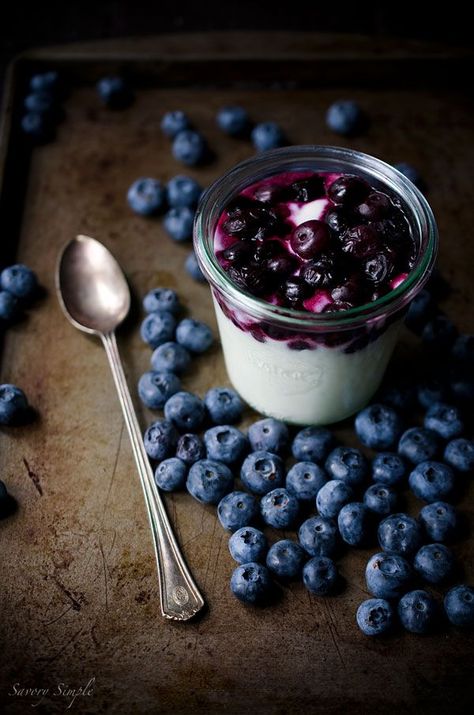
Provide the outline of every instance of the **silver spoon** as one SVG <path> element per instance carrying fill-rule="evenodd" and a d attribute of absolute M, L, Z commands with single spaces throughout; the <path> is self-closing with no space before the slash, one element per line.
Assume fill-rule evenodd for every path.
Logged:
<path fill-rule="evenodd" d="M 82 331 L 100 337 L 108 357 L 129 434 L 144 495 L 152 532 L 159 579 L 161 611 L 164 617 L 175 620 L 187 620 L 196 614 L 204 605 L 204 601 L 186 565 L 173 533 L 144 448 L 141 432 L 127 385 L 118 350 L 114 331 L 128 314 L 130 306 L 130 292 L 124 275 L 118 263 L 104 245 L 92 238 L 80 235 L 66 245 L 59 258 L 56 276 L 56 285 L 59 301 L 66 316 L 75 327 Z"/>

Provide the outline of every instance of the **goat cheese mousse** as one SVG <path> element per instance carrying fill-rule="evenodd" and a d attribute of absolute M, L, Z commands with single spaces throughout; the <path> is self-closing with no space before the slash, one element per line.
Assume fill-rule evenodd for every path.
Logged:
<path fill-rule="evenodd" d="M 434 217 L 426 200 L 414 185 L 394 168 L 373 157 L 344 148 L 313 146 L 300 146 L 263 152 L 226 173 L 204 193 L 195 219 L 194 242 L 198 262 L 211 287 L 226 367 L 230 380 L 244 399 L 259 412 L 296 424 L 319 425 L 336 422 L 363 408 L 377 390 L 395 345 L 408 304 L 429 279 L 436 258 L 438 237 Z"/>

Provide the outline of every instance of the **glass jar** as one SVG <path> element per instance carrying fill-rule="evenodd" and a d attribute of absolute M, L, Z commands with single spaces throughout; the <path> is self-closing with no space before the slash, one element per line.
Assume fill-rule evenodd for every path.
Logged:
<path fill-rule="evenodd" d="M 438 237 L 434 216 L 425 198 L 409 180 L 391 166 L 371 156 L 350 149 L 324 146 L 295 146 L 262 153 L 236 166 L 211 185 L 202 197 L 195 220 L 194 245 L 199 264 L 211 287 L 227 372 L 232 383 L 244 400 L 261 413 L 296 424 L 321 425 L 338 421 L 361 409 L 371 398 L 379 386 L 396 342 L 404 315 L 410 302 L 428 280 L 436 260 Z M 377 189 L 387 192 L 400 201 L 410 226 L 417 253 L 414 266 L 404 281 L 391 291 L 371 303 L 334 313 L 314 313 L 270 304 L 244 291 L 231 281 L 217 260 L 214 249 L 214 236 L 218 219 L 228 202 L 250 184 L 279 173 L 308 170 L 361 176 Z"/>

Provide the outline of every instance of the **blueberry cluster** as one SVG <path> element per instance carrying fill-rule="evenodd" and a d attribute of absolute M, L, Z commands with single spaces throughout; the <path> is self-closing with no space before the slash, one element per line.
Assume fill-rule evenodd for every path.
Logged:
<path fill-rule="evenodd" d="M 64 115 L 61 105 L 63 90 L 58 73 L 54 71 L 49 71 L 31 76 L 28 92 L 24 100 L 24 108 L 25 112 L 21 120 L 21 127 L 24 132 L 38 142 L 46 142 L 54 139 L 55 128 Z"/>

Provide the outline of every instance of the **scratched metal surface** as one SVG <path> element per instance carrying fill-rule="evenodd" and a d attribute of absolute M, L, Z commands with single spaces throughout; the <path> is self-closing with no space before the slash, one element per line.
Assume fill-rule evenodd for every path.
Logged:
<path fill-rule="evenodd" d="M 0 701 L 5 712 L 22 713 L 42 699 L 11 694 L 22 687 L 50 688 L 37 712 L 63 712 L 67 701 L 56 693 L 60 682 L 76 688 L 95 677 L 91 694 L 77 698 L 72 708 L 79 712 L 242 713 L 251 706 L 261 713 L 416 712 L 465 711 L 470 700 L 466 684 L 472 653 L 469 636 L 451 629 L 423 638 L 401 633 L 379 643 L 365 639 L 354 626 L 354 613 L 358 602 L 366 597 L 363 570 L 370 551 L 351 551 L 338 561 L 347 586 L 339 595 L 325 599 L 312 598 L 299 583 L 285 587 L 273 608 L 257 610 L 243 607 L 230 595 L 228 583 L 233 564 L 227 550 L 227 536 L 218 524 L 213 507 L 202 507 L 184 493 L 165 497 L 180 544 L 210 607 L 199 621 L 183 625 L 163 621 L 159 615 L 157 583 L 150 534 L 130 448 L 102 346 L 74 330 L 61 315 L 54 293 L 53 270 L 60 247 L 79 231 L 97 237 L 112 250 L 126 272 L 138 297 L 155 285 L 175 286 L 192 314 L 215 325 L 207 287 L 194 284 L 182 270 L 186 248 L 170 243 L 158 221 L 134 217 L 123 200 L 128 186 L 138 175 L 152 175 L 165 180 L 183 169 L 172 160 L 168 144 L 157 127 L 165 109 L 185 108 L 218 155 L 213 165 L 189 173 L 205 184 L 251 152 L 249 145 L 218 134 L 214 126 L 215 109 L 226 103 L 243 103 L 257 120 L 271 118 L 281 123 L 294 143 L 335 142 L 324 126 L 324 108 L 345 91 L 338 89 L 246 89 L 158 88 L 140 91 L 132 108 L 119 114 L 102 109 L 91 86 L 76 87 L 66 103 L 67 118 L 55 143 L 33 151 L 16 257 L 35 268 L 48 294 L 23 322 L 7 332 L 2 359 L 1 379 L 22 385 L 40 415 L 35 425 L 0 432 L 0 474 L 19 503 L 18 514 L 0 524 L 0 628 L 1 650 Z M 346 90 L 363 104 L 374 121 L 368 135 L 346 143 L 390 161 L 407 159 L 419 167 L 430 183 L 430 199 L 438 219 L 442 238 L 441 266 L 456 288 L 445 307 L 465 332 L 474 330 L 472 272 L 472 105 L 460 91 L 382 88 L 369 90 L 352 86 Z M 139 340 L 137 313 L 120 337 L 120 348 L 131 389 L 148 365 L 149 351 Z M 183 385 L 201 394 L 212 385 L 228 383 L 218 344 L 210 354 L 196 360 Z M 474 574 L 469 542 L 454 547 L 472 581 Z M 143 427 L 153 416 L 137 404 Z M 472 518 L 472 502 L 466 494 L 461 507 Z M 338 433 L 350 441 L 347 426 Z"/>

